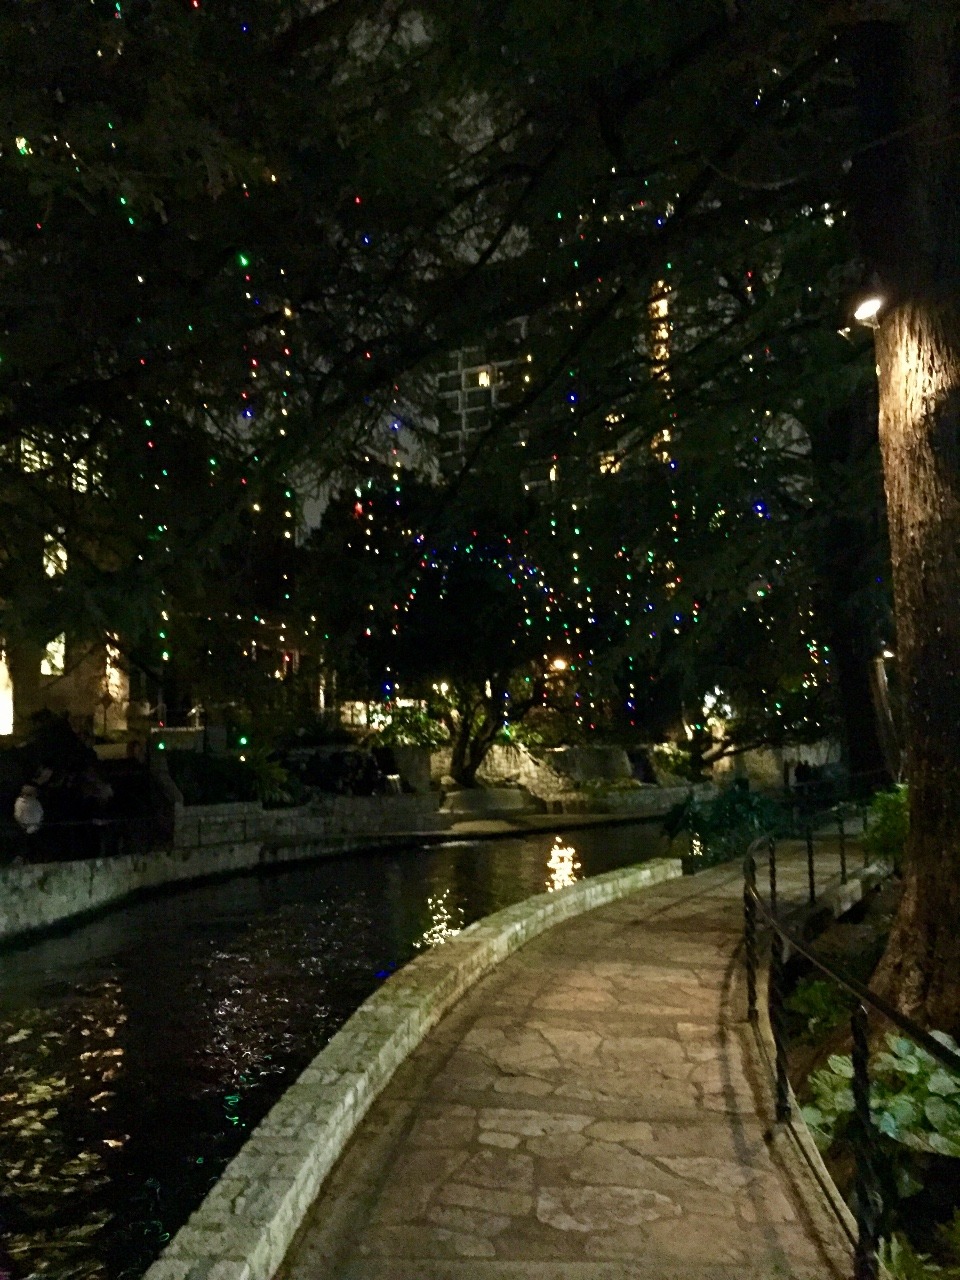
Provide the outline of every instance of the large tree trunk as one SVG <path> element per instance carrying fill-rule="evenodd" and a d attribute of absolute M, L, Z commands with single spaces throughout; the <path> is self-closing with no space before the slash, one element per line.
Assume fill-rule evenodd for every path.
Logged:
<path fill-rule="evenodd" d="M 887 624 L 876 586 L 877 576 L 889 581 L 889 553 L 883 509 L 884 499 L 877 453 L 877 406 L 875 389 L 861 391 L 840 411 L 831 413 L 811 431 L 811 459 L 813 466 L 813 513 L 821 528 L 812 549 L 816 580 L 816 609 L 829 646 L 843 724 L 847 759 L 854 794 L 865 794 L 900 777 L 899 747 L 888 751 L 890 703 L 875 697 L 874 679 L 875 663 L 885 640 L 892 640 L 892 619 Z"/>
<path fill-rule="evenodd" d="M 877 982 L 899 1008 L 928 1025 L 960 1031 L 960 438 L 960 306 L 936 301 L 904 303 L 884 319 L 877 337 L 881 395 L 881 439 L 887 483 L 900 667 L 906 711 L 906 771 L 910 786 L 911 826 L 904 897 Z"/>
<path fill-rule="evenodd" d="M 887 749 L 888 729 L 883 722 L 884 706 L 876 697 L 871 676 L 871 661 L 856 636 L 838 619 L 827 634 L 840 693 L 840 709 L 843 721 L 851 788 L 855 795 L 867 795 L 878 786 L 888 785 L 900 776 L 899 751 Z"/>
<path fill-rule="evenodd" d="M 910 786 L 911 825 L 903 900 L 875 983 L 901 1010 L 929 1026 L 960 1032 L 960 515 L 960 200 L 957 92 L 958 5 L 914 0 L 900 33 L 885 42 L 889 111 L 883 125 L 894 140 L 874 159 L 872 201 L 875 259 L 887 299 L 877 332 L 881 438 L 893 571 L 898 654 L 905 716 L 906 773 Z"/>
<path fill-rule="evenodd" d="M 461 717 L 454 740 L 450 769 L 451 775 L 459 785 L 468 788 L 477 787 L 477 773 L 490 751 L 503 726 L 502 717 L 496 717 L 489 707 L 485 706 Z"/>

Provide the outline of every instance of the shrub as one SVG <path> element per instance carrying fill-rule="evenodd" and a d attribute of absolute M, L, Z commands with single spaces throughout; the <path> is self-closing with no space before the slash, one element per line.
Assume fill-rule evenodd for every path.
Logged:
<path fill-rule="evenodd" d="M 187 805 L 198 805 L 255 801 L 274 806 L 293 802 L 296 785 L 283 767 L 264 752 L 249 752 L 245 761 L 231 755 L 221 756 L 189 751 L 168 751 L 167 756 L 168 768 Z"/>
<path fill-rule="evenodd" d="M 694 783 L 703 781 L 702 767 L 687 748 L 674 743 L 667 742 L 654 745 L 650 752 L 652 764 L 657 772 Z"/>
<path fill-rule="evenodd" d="M 849 1012 L 849 1001 L 835 983 L 815 978 L 808 978 L 799 982 L 793 993 L 785 1002 L 787 1009 L 805 1020 L 806 1026 L 804 1037 L 808 1040 L 819 1039 L 845 1020 Z"/>
<path fill-rule="evenodd" d="M 870 1104 L 874 1124 L 884 1135 L 915 1151 L 960 1157 L 960 1077 L 945 1068 L 930 1054 L 905 1037 L 890 1033 L 886 1037 L 888 1051 L 873 1056 L 870 1066 L 871 1089 Z M 803 1116 L 819 1145 L 826 1150 L 845 1130 L 854 1106 L 852 1090 L 853 1068 L 850 1056 L 831 1055 L 827 1066 L 809 1077 L 815 1103 L 803 1109 Z M 955 1052 L 960 1051 L 955 1041 L 943 1032 L 932 1032 L 933 1037 Z"/>
<path fill-rule="evenodd" d="M 281 745 L 286 748 L 321 746 L 350 745 L 355 742 L 355 735 L 342 723 L 334 712 L 326 711 L 313 714 L 303 720 L 293 729 L 282 736 Z"/>
<path fill-rule="evenodd" d="M 166 751 L 168 768 L 187 805 L 226 803 L 255 800 L 253 772 L 233 756 L 218 756 L 192 751 Z"/>
<path fill-rule="evenodd" d="M 669 836 L 675 836 L 687 831 L 690 837 L 689 869 L 698 870 L 743 855 L 751 841 L 764 832 L 779 830 L 783 822 L 783 814 L 775 802 L 733 785 L 714 799 L 705 801 L 691 795 L 667 815 L 664 826 Z"/>
<path fill-rule="evenodd" d="M 390 709 L 388 721 L 376 736 L 376 744 L 386 746 L 402 746 L 409 745 L 433 748 L 443 745 L 449 741 L 449 735 L 445 727 L 429 710 L 419 706 L 411 707 L 394 707 Z"/>
<path fill-rule="evenodd" d="M 899 874 L 902 869 L 903 858 L 909 829 L 908 787 L 904 784 L 900 784 L 891 790 L 877 793 L 872 799 L 869 811 L 867 828 L 863 838 L 863 849 L 872 857 L 890 862 Z"/>
<path fill-rule="evenodd" d="M 267 807 L 280 807 L 294 803 L 300 789 L 298 784 L 279 761 L 272 758 L 264 751 L 246 752 L 246 759 L 237 763 L 245 764 L 250 777 L 254 797 Z"/>

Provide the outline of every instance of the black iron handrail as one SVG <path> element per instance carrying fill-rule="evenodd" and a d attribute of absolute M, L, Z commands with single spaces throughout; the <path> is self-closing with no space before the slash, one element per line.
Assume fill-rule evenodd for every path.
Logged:
<path fill-rule="evenodd" d="M 762 836 L 750 845 L 744 859 L 744 928 L 748 1015 L 750 1022 L 758 1021 L 757 980 L 759 966 L 758 915 L 770 930 L 771 956 L 769 991 L 769 1013 L 775 1052 L 775 1111 L 777 1122 L 789 1122 L 792 1112 L 787 1066 L 787 1027 L 784 974 L 787 948 L 799 954 L 855 1001 L 851 1021 L 854 1113 L 850 1132 L 855 1162 L 854 1194 L 857 1231 L 854 1258 L 854 1280 L 877 1280 L 879 1273 L 879 1228 L 883 1205 L 875 1153 L 875 1131 L 871 1116 L 869 1094 L 869 1012 L 881 1015 L 953 1073 L 960 1074 L 960 1056 L 910 1020 L 883 999 L 852 978 L 839 973 L 814 954 L 806 943 L 787 929 L 777 916 L 776 842 L 772 836 Z M 769 906 L 757 889 L 757 854 L 767 851 L 770 892 Z M 807 827 L 806 840 L 809 902 L 816 902 L 812 827 Z M 847 880 L 846 849 L 841 814 L 839 859 L 842 884 Z"/>

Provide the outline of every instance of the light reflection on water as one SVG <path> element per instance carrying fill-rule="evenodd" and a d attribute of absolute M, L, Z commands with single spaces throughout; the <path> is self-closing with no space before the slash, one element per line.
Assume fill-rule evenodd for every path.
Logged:
<path fill-rule="evenodd" d="M 450 888 L 446 888 L 439 895 L 427 897 L 427 909 L 430 915 L 431 923 L 420 938 L 412 944 L 416 950 L 427 949 L 441 945 L 460 934 L 463 928 L 463 907 L 450 908 Z"/>
<path fill-rule="evenodd" d="M 581 864 L 576 859 L 576 848 L 572 845 L 564 845 L 559 834 L 551 850 L 547 865 L 549 873 L 546 883 L 547 892 L 554 892 L 573 885 L 580 879 Z"/>
<path fill-rule="evenodd" d="M 559 888 L 582 875 L 596 874 L 663 852 L 656 825 L 578 831 L 566 847 L 543 836 L 478 843 L 462 842 L 393 854 L 331 860 L 292 870 L 205 885 L 123 908 L 67 933 L 0 956 L 0 1269 L 8 1253 L 14 1276 L 72 1280 L 132 1280 L 142 1272 L 205 1194 L 249 1132 L 300 1070 L 377 985 L 421 948 L 444 941 L 468 923 L 545 888 Z"/>

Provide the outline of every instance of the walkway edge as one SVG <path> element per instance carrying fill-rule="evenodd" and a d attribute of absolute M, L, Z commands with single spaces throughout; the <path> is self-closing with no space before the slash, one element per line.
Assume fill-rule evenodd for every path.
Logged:
<path fill-rule="evenodd" d="M 361 1006 L 269 1112 L 197 1210 L 146 1273 L 144 1280 L 272 1280 L 324 1181 L 377 1096 L 403 1062 L 442 1017 L 484 975 L 527 942 L 558 923 L 681 875 L 680 859 L 657 859 L 589 879 L 555 893 L 540 894 L 476 922 L 451 941 L 419 957 L 396 973 Z"/>
<path fill-rule="evenodd" d="M 774 1131 L 773 1144 L 790 1173 L 792 1184 L 811 1218 L 820 1210 L 829 1214 L 842 1232 L 853 1254 L 858 1233 L 856 1219 L 833 1179 L 802 1113 L 802 1106 L 789 1082 L 788 1091 L 791 1113 L 788 1123 Z M 850 875 L 848 883 L 833 886 L 821 901 L 837 919 L 892 875 L 892 866 L 883 860 L 877 860 Z M 769 969 L 764 965 L 758 975 L 758 1020 L 754 1027 L 755 1044 L 767 1076 L 769 1097 L 773 1097 L 775 1074 L 775 1045 L 769 1007 Z M 879 1280 L 893 1280 L 888 1269 L 880 1263 Z"/>

